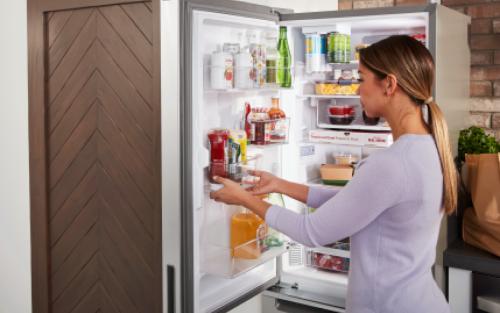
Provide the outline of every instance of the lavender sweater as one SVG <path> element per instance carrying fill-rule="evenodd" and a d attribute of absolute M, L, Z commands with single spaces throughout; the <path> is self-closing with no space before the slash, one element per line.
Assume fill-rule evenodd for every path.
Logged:
<path fill-rule="evenodd" d="M 451 312 L 443 294 L 433 279 L 431 268 L 435 261 L 437 239 L 443 212 L 440 208 L 443 195 L 443 176 L 435 141 L 431 135 L 402 135 L 390 148 L 378 151 L 360 162 L 354 178 L 342 189 L 333 189 L 310 187 L 306 205 L 318 209 L 314 214 L 302 215 L 278 206 L 270 207 L 266 215 L 267 224 L 308 247 L 318 247 L 351 236 L 351 256 L 346 311 L 350 313 L 376 312 L 381 313 L 434 313 Z"/>

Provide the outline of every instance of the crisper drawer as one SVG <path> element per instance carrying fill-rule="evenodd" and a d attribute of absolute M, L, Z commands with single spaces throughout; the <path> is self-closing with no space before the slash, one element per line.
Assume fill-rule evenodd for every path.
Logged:
<path fill-rule="evenodd" d="M 350 265 L 350 245 L 349 238 L 346 239 L 323 247 L 315 248 L 310 248 L 304 247 L 304 259 L 305 257 L 304 264 L 308 266 L 319 268 L 326 270 L 341 272 L 348 272 Z"/>
<path fill-rule="evenodd" d="M 475 313 L 486 313 L 484 312 L 493 313 L 500 313 L 500 278 L 483 274 L 477 273 L 473 273 L 472 303 L 473 311 Z"/>

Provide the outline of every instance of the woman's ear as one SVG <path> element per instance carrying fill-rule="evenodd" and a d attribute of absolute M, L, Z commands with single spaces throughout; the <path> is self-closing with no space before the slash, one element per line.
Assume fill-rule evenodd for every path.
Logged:
<path fill-rule="evenodd" d="M 395 76 L 391 74 L 386 77 L 386 89 L 385 94 L 387 95 L 391 95 L 396 91 L 397 85 L 397 80 Z"/>

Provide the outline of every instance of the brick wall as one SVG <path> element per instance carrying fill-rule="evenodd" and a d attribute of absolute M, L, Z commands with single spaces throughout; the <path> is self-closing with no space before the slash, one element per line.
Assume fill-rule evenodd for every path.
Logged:
<path fill-rule="evenodd" d="M 464 14 L 468 15 L 472 18 L 471 29 L 471 85 L 470 89 L 471 99 L 471 112 L 470 121 L 472 125 L 485 128 L 487 133 L 494 135 L 500 142 L 500 0 L 442 0 L 442 4 Z M 427 0 L 339 0 L 339 10 L 348 10 L 379 7 L 426 4 L 430 2 Z"/>

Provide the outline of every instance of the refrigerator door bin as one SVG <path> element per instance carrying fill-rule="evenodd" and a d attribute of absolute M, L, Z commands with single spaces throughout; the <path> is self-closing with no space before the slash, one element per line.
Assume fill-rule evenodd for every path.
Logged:
<path fill-rule="evenodd" d="M 203 90 L 206 92 L 235 92 L 254 91 L 287 90 L 293 90 L 295 77 L 295 71 L 294 67 L 288 68 L 268 67 L 260 68 L 249 66 L 224 67 L 218 66 L 204 65 L 204 86 Z M 275 75 L 279 78 L 281 72 L 285 72 L 281 76 L 288 76 L 291 78 L 291 82 L 289 86 L 277 86 L 278 82 L 266 79 L 267 75 Z M 274 84 L 267 86 L 267 82 L 271 82 Z M 228 82 L 232 80 L 232 84 Z"/>
<path fill-rule="evenodd" d="M 289 247 L 289 243 L 285 242 L 280 246 L 271 246 L 265 245 L 265 248 L 260 248 L 260 244 L 267 242 L 271 235 L 267 234 L 263 236 L 234 248 L 208 243 L 203 244 L 202 249 L 203 261 L 201 265 L 201 272 L 224 278 L 232 279 L 259 266 L 275 259 L 279 256 L 288 251 Z M 243 256 L 254 255 L 257 253 L 261 256 L 254 259 L 247 259 L 235 256 Z M 256 252 L 259 248 L 263 252 Z"/>
<path fill-rule="evenodd" d="M 254 186 L 254 176 L 250 175 L 248 171 L 251 170 L 262 170 L 262 157 L 257 156 L 253 158 L 249 158 L 244 161 L 239 162 L 230 164 L 218 163 L 209 163 L 208 178 L 210 182 L 210 189 L 213 191 L 217 190 L 223 187 L 223 185 L 217 184 L 213 179 L 214 176 L 218 176 L 220 177 L 229 179 L 242 185 L 245 189 Z"/>
<path fill-rule="evenodd" d="M 249 122 L 246 120 L 240 120 L 240 128 L 244 130 L 248 133 L 252 133 L 251 138 L 247 138 L 251 141 L 251 146 L 264 146 L 280 144 L 289 144 L 290 118 L 281 118 L 283 119 L 271 120 L 265 120 L 261 121 L 255 120 L 250 120 Z M 251 118 L 252 113 L 250 113 L 249 118 Z"/>

